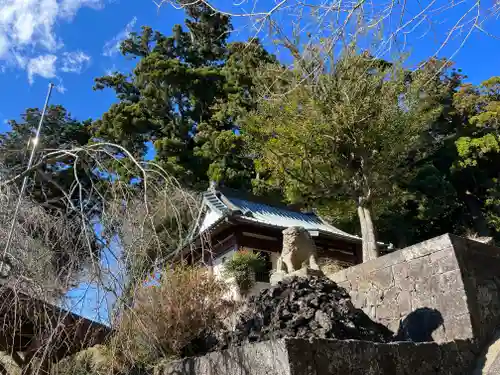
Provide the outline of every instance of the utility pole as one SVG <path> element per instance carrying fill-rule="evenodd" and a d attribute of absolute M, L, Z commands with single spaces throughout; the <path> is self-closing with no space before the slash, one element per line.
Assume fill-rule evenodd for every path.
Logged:
<path fill-rule="evenodd" d="M 3 275 L 3 269 L 5 264 L 7 260 L 6 257 L 11 244 L 17 218 L 20 206 L 24 192 L 25 191 L 28 179 L 28 173 L 24 177 L 16 206 L 12 220 L 11 226 L 9 232 L 2 257 L 0 260 L 0 277 L 4 276 Z M 30 156 L 26 170 L 29 170 L 32 166 L 40 136 L 43 122 L 54 85 L 54 84 L 50 82 L 45 102 L 40 119 L 35 135 L 28 144 L 28 147 L 31 142 L 32 147 Z"/>

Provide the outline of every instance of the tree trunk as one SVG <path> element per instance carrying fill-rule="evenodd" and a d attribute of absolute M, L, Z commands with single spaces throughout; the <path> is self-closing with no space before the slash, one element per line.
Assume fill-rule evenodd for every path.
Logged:
<path fill-rule="evenodd" d="M 362 247 L 363 263 L 376 258 L 379 256 L 378 251 L 373 221 L 372 221 L 370 209 L 364 206 L 359 205 L 357 210 L 361 228 L 362 236 Z"/>
<path fill-rule="evenodd" d="M 370 259 L 374 259 L 379 257 L 379 253 L 377 244 L 374 224 L 372 220 L 371 210 L 367 207 L 363 207 L 365 215 L 366 225 L 366 230 L 368 239 L 367 244 L 367 253 L 370 254 Z"/>
<path fill-rule="evenodd" d="M 358 206 L 357 210 L 360 223 L 362 242 L 362 260 L 363 262 L 367 261 L 367 255 L 368 257 L 367 250 L 367 245 L 366 247 L 367 242 L 365 240 L 367 236 L 366 231 L 366 221 L 364 211 L 362 207 Z"/>

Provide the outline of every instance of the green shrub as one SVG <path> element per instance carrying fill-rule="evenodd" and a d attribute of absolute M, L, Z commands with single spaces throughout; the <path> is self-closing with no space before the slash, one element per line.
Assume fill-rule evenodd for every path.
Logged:
<path fill-rule="evenodd" d="M 263 271 L 265 268 L 265 261 L 260 254 L 245 250 L 240 250 L 233 255 L 233 257 L 224 264 L 224 275 L 228 278 L 234 277 L 236 283 L 242 294 L 245 295 L 253 286 L 255 282 L 255 273 Z"/>

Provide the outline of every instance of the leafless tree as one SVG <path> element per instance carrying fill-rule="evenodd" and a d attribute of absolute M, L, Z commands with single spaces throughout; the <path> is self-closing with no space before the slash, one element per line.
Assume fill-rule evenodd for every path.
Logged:
<path fill-rule="evenodd" d="M 158 8 L 169 6 L 176 9 L 192 6 L 205 6 L 214 11 L 228 15 L 238 20 L 239 27 L 245 27 L 247 34 L 270 40 L 286 48 L 287 53 L 291 52 L 296 61 L 312 45 L 318 45 L 324 38 L 328 39 L 324 49 L 331 49 L 339 43 L 347 43 L 367 37 L 368 43 L 377 40 L 376 46 L 367 45 L 373 55 L 382 56 L 395 50 L 399 53 L 408 52 L 417 42 L 420 49 L 424 44 L 431 47 L 425 53 L 428 58 L 444 56 L 452 60 L 474 33 L 480 33 L 487 37 L 498 38 L 494 31 L 500 11 L 500 3 L 496 0 L 392 0 L 375 1 L 371 0 L 322 0 L 318 1 L 290 0 L 261 1 L 255 0 L 232 1 L 224 2 L 209 0 L 153 0 Z"/>
<path fill-rule="evenodd" d="M 179 251 L 196 232 L 201 203 L 197 195 L 184 189 L 164 170 L 156 164 L 137 161 L 125 148 L 109 143 L 101 143 L 65 150 L 45 150 L 43 158 L 30 168 L 9 179 L 0 181 L 0 243 L 5 244 L 8 236 L 12 235 L 10 246 L 3 251 L 0 284 L 2 299 L 0 306 L 0 351 L 7 353 L 0 361 L 0 373 L 16 371 L 28 374 L 47 373 L 53 362 L 103 340 L 110 329 L 74 315 L 85 307 L 85 314 L 110 326 L 114 324 L 113 318 L 129 307 L 124 301 L 159 271 L 158 264 L 168 268 L 165 259 L 174 252 Z M 89 187 L 82 184 L 84 176 L 78 174 L 91 172 L 75 167 L 74 182 L 68 191 L 62 193 L 66 198 L 66 212 L 55 213 L 44 208 L 43 204 L 31 200 L 29 191 L 22 197 L 16 188 L 17 181 L 32 174 L 39 164 L 47 161 L 68 160 L 68 154 L 76 164 L 80 159 L 90 160 L 102 179 Z M 88 196 L 98 197 L 100 209 L 98 214 L 86 207 Z M 118 169 L 136 177 L 132 180 L 120 178 Z M 16 203 L 20 207 L 17 217 L 12 217 Z M 14 220 L 14 229 L 11 235 L 9 229 Z M 75 202 L 75 191 L 81 198 Z"/>

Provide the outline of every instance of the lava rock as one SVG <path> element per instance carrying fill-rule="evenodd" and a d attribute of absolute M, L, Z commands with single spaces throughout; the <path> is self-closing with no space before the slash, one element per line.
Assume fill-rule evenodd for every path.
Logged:
<path fill-rule="evenodd" d="M 355 308 L 346 290 L 324 276 L 311 276 L 306 278 L 287 278 L 271 288 L 262 290 L 259 295 L 250 298 L 243 313 L 239 315 L 234 331 L 218 332 L 219 343 L 215 349 L 222 349 L 251 342 L 262 341 L 284 337 L 354 339 L 378 342 L 388 342 L 392 340 L 393 334 L 388 328 L 371 320 L 362 310 Z"/>

